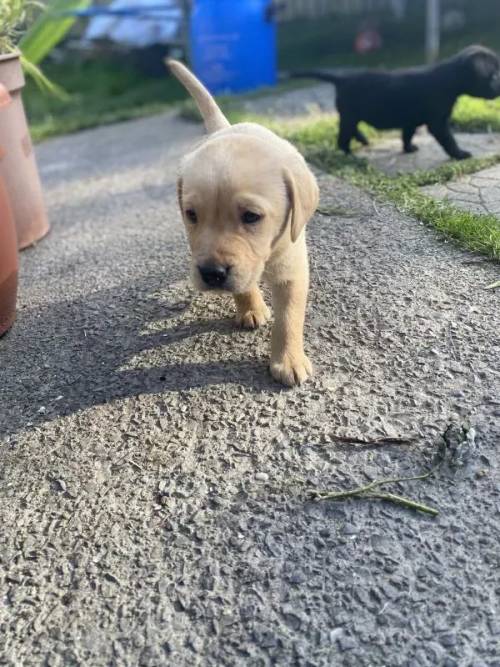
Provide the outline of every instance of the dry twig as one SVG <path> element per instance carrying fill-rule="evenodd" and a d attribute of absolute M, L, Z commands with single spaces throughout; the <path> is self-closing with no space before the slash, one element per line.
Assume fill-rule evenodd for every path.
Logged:
<path fill-rule="evenodd" d="M 380 480 L 376 480 L 366 485 L 345 491 L 337 492 L 312 492 L 312 498 L 318 501 L 329 500 L 343 500 L 349 498 L 363 498 L 384 500 L 412 509 L 435 516 L 439 514 L 438 510 L 408 498 L 388 492 L 381 492 L 376 490 L 385 485 L 417 480 L 423 480 L 429 478 L 442 464 L 445 459 L 448 445 L 448 439 L 449 427 L 448 427 L 440 442 L 432 467 L 426 472 L 419 475 L 401 478 L 389 478 Z M 349 442 L 357 442 L 361 439 L 350 439 Z M 391 439 L 399 442 L 408 440 L 400 439 Z"/>
<path fill-rule="evenodd" d="M 354 436 L 348 436 L 334 435 L 329 437 L 334 441 L 339 442 L 367 445 L 383 445 L 406 444 L 411 444 L 416 439 L 412 438 L 392 437 L 385 437 L 374 439 L 365 439 Z"/>

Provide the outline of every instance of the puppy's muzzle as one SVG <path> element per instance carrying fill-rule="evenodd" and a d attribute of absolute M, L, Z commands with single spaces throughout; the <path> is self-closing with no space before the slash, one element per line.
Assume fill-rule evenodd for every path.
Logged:
<path fill-rule="evenodd" d="M 222 289 L 226 286 L 231 267 L 215 264 L 205 264 L 197 267 L 203 281 L 208 287 Z"/>

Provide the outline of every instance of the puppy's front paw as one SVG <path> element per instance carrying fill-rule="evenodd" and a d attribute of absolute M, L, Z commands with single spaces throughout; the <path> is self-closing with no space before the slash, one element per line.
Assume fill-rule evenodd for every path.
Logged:
<path fill-rule="evenodd" d="M 236 316 L 236 321 L 239 326 L 248 329 L 254 329 L 264 325 L 270 318 L 271 312 L 264 302 L 262 305 L 256 308 L 246 310 L 245 312 L 238 312 Z"/>
<path fill-rule="evenodd" d="M 468 152 L 470 151 L 459 150 L 453 157 L 458 160 L 462 160 L 467 159 L 472 157 L 472 153 Z"/>
<path fill-rule="evenodd" d="M 274 379 L 283 384 L 290 387 L 296 386 L 301 384 L 309 377 L 313 374 L 313 368 L 311 363 L 305 354 L 296 354 L 286 353 L 277 360 L 271 360 L 270 371 Z"/>

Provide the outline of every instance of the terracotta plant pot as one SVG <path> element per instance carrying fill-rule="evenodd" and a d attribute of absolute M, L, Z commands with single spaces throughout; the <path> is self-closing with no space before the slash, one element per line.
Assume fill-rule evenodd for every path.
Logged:
<path fill-rule="evenodd" d="M 14 221 L 6 189 L 0 176 L 0 337 L 12 326 L 15 317 L 17 286 L 18 259 L 17 254 L 17 239 Z M 0 124 L 2 121 L 2 113 L 0 109 Z"/>
<path fill-rule="evenodd" d="M 0 114 L 0 176 L 3 180 L 8 193 L 15 222 L 19 249 L 25 248 L 41 238 L 48 232 L 49 227 L 42 195 L 42 191 L 21 96 L 21 90 L 25 82 L 18 54 L 0 55 Z"/>

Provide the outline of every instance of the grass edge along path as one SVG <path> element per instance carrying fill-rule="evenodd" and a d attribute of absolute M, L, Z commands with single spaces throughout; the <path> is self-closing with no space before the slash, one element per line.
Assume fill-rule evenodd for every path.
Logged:
<path fill-rule="evenodd" d="M 480 214 L 464 210 L 449 202 L 432 198 L 420 190 L 421 186 L 445 182 L 500 163 L 500 155 L 481 158 L 472 158 L 459 162 L 451 162 L 431 170 L 389 177 L 363 159 L 343 155 L 336 149 L 337 123 L 335 117 L 311 122 L 295 128 L 290 126 L 271 123 L 271 127 L 297 146 L 308 160 L 328 173 L 344 179 L 365 190 L 379 199 L 391 202 L 403 213 L 416 218 L 468 249 L 500 261 L 500 222 L 495 215 Z M 265 123 L 267 119 L 259 119 Z"/>

